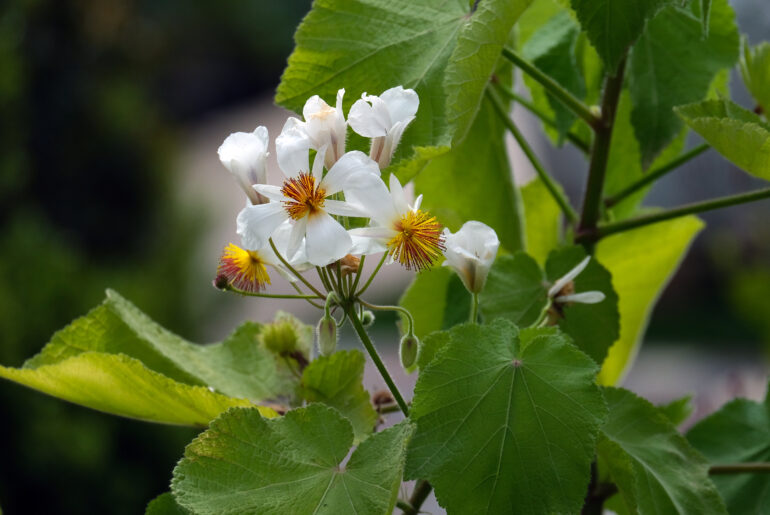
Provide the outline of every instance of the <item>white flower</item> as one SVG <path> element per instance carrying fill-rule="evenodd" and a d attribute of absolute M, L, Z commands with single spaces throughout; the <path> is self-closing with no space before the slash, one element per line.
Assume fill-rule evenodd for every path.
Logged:
<path fill-rule="evenodd" d="M 428 213 L 420 210 L 421 196 L 417 198 L 413 207 L 408 206 L 402 186 L 394 174 L 390 175 L 390 192 L 382 181 L 360 180 L 353 182 L 345 196 L 350 202 L 366 212 L 373 222 L 373 226 L 350 230 L 354 244 L 351 254 L 367 254 L 388 251 L 392 261 L 398 261 L 408 269 L 423 269 L 428 267 L 440 257 L 443 246 L 442 228 L 436 219 Z"/>
<path fill-rule="evenodd" d="M 319 151 L 326 146 L 325 165 L 328 170 L 345 154 L 346 134 L 347 127 L 342 108 L 342 101 L 345 90 L 341 89 L 337 92 L 336 107 L 331 107 L 317 95 L 308 99 L 303 108 L 304 121 L 294 117 L 288 118 L 280 134 L 276 140 L 276 148 L 279 165 L 284 171 L 300 169 L 302 162 L 306 163 L 309 149 Z"/>
<path fill-rule="evenodd" d="M 281 186 L 265 185 L 256 186 L 257 191 L 269 199 L 270 203 L 248 206 L 239 213 L 237 220 L 237 231 L 248 248 L 259 249 L 268 245 L 268 241 L 278 227 L 288 219 L 293 224 L 286 250 L 286 259 L 294 258 L 304 239 L 308 262 L 317 266 L 326 265 L 346 255 L 352 246 L 351 236 L 331 215 L 350 216 L 367 216 L 361 210 L 347 202 L 328 198 L 345 190 L 350 179 L 360 175 L 377 177 L 380 173 L 377 165 L 362 152 L 354 151 L 343 155 L 332 167 L 326 175 L 322 177 L 325 147 L 318 152 L 311 173 L 301 167 L 288 173 L 285 168 L 286 179 Z"/>
<path fill-rule="evenodd" d="M 495 259 L 500 243 L 496 233 L 492 228 L 478 221 L 468 221 L 454 234 L 444 228 L 445 254 L 446 260 L 442 266 L 449 266 L 459 275 L 467 289 L 472 293 L 480 293 L 485 285 L 486 279 L 492 264 Z"/>
<path fill-rule="evenodd" d="M 349 112 L 348 121 L 353 130 L 364 137 L 373 138 L 370 153 L 370 157 L 379 163 L 381 170 L 388 166 L 406 128 L 414 119 L 419 106 L 419 97 L 414 90 L 397 86 L 384 92 L 379 96 L 363 94 L 361 99 L 354 103 Z"/>
<path fill-rule="evenodd" d="M 593 304 L 601 302 L 605 299 L 605 294 L 600 291 L 591 291 L 578 293 L 574 293 L 574 288 L 573 281 L 587 266 L 591 258 L 589 255 L 579 263 L 562 277 L 556 280 L 548 292 L 548 296 L 558 303 L 576 303 Z M 573 291 L 564 291 L 565 288 Z"/>
<path fill-rule="evenodd" d="M 256 184 L 266 183 L 266 160 L 268 156 L 268 132 L 265 126 L 259 126 L 251 133 L 237 132 L 229 135 L 218 149 L 218 154 L 221 162 L 233 175 L 250 200 L 252 204 L 259 204 L 267 201 L 256 193 L 253 187 Z"/>

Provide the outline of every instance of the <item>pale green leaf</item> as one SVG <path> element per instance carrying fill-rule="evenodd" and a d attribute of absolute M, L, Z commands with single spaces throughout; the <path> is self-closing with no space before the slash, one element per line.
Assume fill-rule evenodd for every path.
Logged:
<path fill-rule="evenodd" d="M 688 440 L 697 449 L 714 465 L 722 464 L 770 461 L 770 402 L 767 398 L 762 404 L 744 399 L 738 399 L 728 403 L 717 412 L 702 420 L 687 433 Z M 713 480 L 726 502 L 729 512 L 734 514 L 763 513 L 770 513 L 770 475 L 762 473 L 754 474 L 746 474 L 713 476 Z"/>
<path fill-rule="evenodd" d="M 561 209 L 540 178 L 535 178 L 520 189 L 523 205 L 526 242 L 526 252 L 536 260 L 540 265 L 544 265 L 549 252 L 558 246 L 561 236 Z"/>
<path fill-rule="evenodd" d="M 596 437 L 607 409 L 595 382 L 596 364 L 552 329 L 544 329 L 540 335 L 530 332 L 526 347 L 520 343 L 517 328 L 508 320 L 497 320 L 487 325 L 463 325 L 450 330 L 450 342 L 421 373 L 417 383 L 410 416 L 417 426 L 407 457 L 407 478 L 428 478 L 435 489 L 438 501 L 451 513 L 515 513 L 519 514 L 574 513 L 580 511 L 588 482 Z"/>
<path fill-rule="evenodd" d="M 400 485 L 406 445 L 413 428 L 406 422 L 371 436 L 354 451 L 348 462 L 344 463 L 353 442 L 353 432 L 349 422 L 335 410 L 318 404 L 290 411 L 283 417 L 269 420 L 263 418 L 254 409 L 232 409 L 212 422 L 210 429 L 203 433 L 186 448 L 184 457 L 175 468 L 171 488 L 178 503 L 199 515 L 256 513 L 265 514 L 329 514 L 356 513 L 376 515 L 390 513 L 394 506 Z"/>
<path fill-rule="evenodd" d="M 770 43 L 765 41 L 751 48 L 745 40 L 740 65 L 741 73 L 744 83 L 754 99 L 764 112 L 770 112 Z"/>
<path fill-rule="evenodd" d="M 469 293 L 456 273 L 446 267 L 435 267 L 417 274 L 412 283 L 407 289 L 398 304 L 410 311 L 415 321 L 414 332 L 421 339 L 430 333 L 452 327 L 469 319 L 471 299 Z"/>
<path fill-rule="evenodd" d="M 491 321 L 499 317 L 507 319 L 520 326 L 525 327 L 535 323 L 540 317 L 548 303 L 547 290 L 544 273 L 532 257 L 522 252 L 509 256 L 499 256 L 494 263 L 490 271 L 485 288 L 479 296 L 479 302 L 481 313 L 486 321 Z"/>
<path fill-rule="evenodd" d="M 714 148 L 730 161 L 748 173 L 766 180 L 770 180 L 770 125 L 758 116 L 727 100 L 709 100 L 700 103 L 679 107 L 675 111 L 691 128 L 697 132 Z"/>
<path fill-rule="evenodd" d="M 703 38 L 701 21 L 693 12 L 698 3 L 692 3 L 692 8 L 672 6 L 665 9 L 649 22 L 646 30 L 634 48 L 630 61 L 628 79 L 633 107 L 631 117 L 636 137 L 639 142 L 643 166 L 647 167 L 663 148 L 681 131 L 682 123 L 673 111 L 675 106 L 704 99 L 715 76 L 720 70 L 733 66 L 737 60 L 739 52 L 739 36 L 735 21 L 735 15 L 727 0 L 716 0 L 712 3 L 709 36 Z"/>
<path fill-rule="evenodd" d="M 641 35 L 647 22 L 664 6 L 673 4 L 675 0 L 571 0 L 571 4 L 583 28 L 591 42 L 598 52 L 611 74 L 615 73 L 618 65 L 628 50 Z"/>
<path fill-rule="evenodd" d="M 371 403 L 368 393 L 362 385 L 365 359 L 361 352 L 356 350 L 336 352 L 328 356 L 322 356 L 311 362 L 303 372 L 300 388 L 300 396 L 308 402 L 320 402 L 336 409 L 352 423 L 355 436 L 355 443 L 362 441 L 372 432 L 377 421 L 378 416 Z"/>
<path fill-rule="evenodd" d="M 145 512 L 145 515 L 191 515 L 193 513 L 178 504 L 171 493 L 167 492 L 159 496 L 149 503 Z"/>
<path fill-rule="evenodd" d="M 608 237 L 598 243 L 595 256 L 611 273 L 613 286 L 619 298 L 620 326 L 620 337 L 610 349 L 599 376 L 601 384 L 613 385 L 620 381 L 636 356 L 651 313 L 655 303 L 681 261 L 695 236 L 703 227 L 703 223 L 693 215 L 636 229 Z"/>
<path fill-rule="evenodd" d="M 574 292 L 599 291 L 605 294 L 605 299 L 597 304 L 570 303 L 560 307 L 557 303 L 553 309 L 559 314 L 558 326 L 571 337 L 575 345 L 592 358 L 599 364 L 603 362 L 609 348 L 619 336 L 618 296 L 613 289 L 611 274 L 595 259 L 591 259 L 586 267 L 573 281 Z M 553 251 L 549 256 L 545 268 L 548 281 L 553 283 L 571 270 L 587 256 L 585 250 L 579 246 L 572 246 Z"/>
<path fill-rule="evenodd" d="M 716 489 L 708 476 L 708 463 L 688 443 L 665 416 L 649 402 L 626 390 L 614 388 L 603 388 L 609 409 L 609 416 L 602 430 L 602 436 L 597 448 L 601 463 L 608 467 L 630 512 L 643 514 L 673 514 L 694 513 L 727 514 L 724 505 Z"/>

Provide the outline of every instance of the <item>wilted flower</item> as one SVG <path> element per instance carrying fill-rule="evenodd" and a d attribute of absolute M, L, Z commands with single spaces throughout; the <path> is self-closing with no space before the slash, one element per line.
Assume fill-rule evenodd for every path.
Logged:
<path fill-rule="evenodd" d="M 259 204 L 267 201 L 254 190 L 253 185 L 266 183 L 266 160 L 268 156 L 268 132 L 265 126 L 259 126 L 252 133 L 238 132 L 229 135 L 218 149 L 218 154 L 221 162 L 233 175 L 250 200 L 252 204 Z"/>
<path fill-rule="evenodd" d="M 484 287 L 488 273 L 496 256 L 500 243 L 496 233 L 492 228 L 478 221 L 468 221 L 455 234 L 451 233 L 448 229 L 444 229 L 445 253 L 446 260 L 442 265 L 451 267 L 458 274 L 466 288 L 472 293 L 480 293 Z"/>
<path fill-rule="evenodd" d="M 232 243 L 224 248 L 217 271 L 218 275 L 217 286 L 222 287 L 230 285 L 239 290 L 254 293 L 261 291 L 267 285 L 271 283 L 267 269 L 268 265 L 281 270 L 282 265 L 271 249 L 253 250 L 243 249 Z M 221 285 L 222 277 L 226 282 Z"/>
<path fill-rule="evenodd" d="M 605 294 L 600 291 L 592 291 L 577 293 L 574 292 L 574 280 L 587 266 L 591 258 L 589 255 L 579 263 L 562 277 L 556 280 L 548 292 L 548 296 L 556 302 L 561 304 L 568 303 L 577 303 L 592 304 L 602 302 L 605 298 Z"/>

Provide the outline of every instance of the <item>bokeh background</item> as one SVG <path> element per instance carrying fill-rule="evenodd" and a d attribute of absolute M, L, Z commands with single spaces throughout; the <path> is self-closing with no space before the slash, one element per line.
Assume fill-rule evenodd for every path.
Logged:
<path fill-rule="evenodd" d="M 6 0 L 0 4 L 0 364 L 18 366 L 42 348 L 54 332 L 101 301 L 106 286 L 119 291 L 164 326 L 195 342 L 217 341 L 246 318 L 269 319 L 277 307 L 221 294 L 209 286 L 221 247 L 234 238 L 234 218 L 245 200 L 218 161 L 215 150 L 228 133 L 266 124 L 275 137 L 287 115 L 270 100 L 291 49 L 293 31 L 310 5 L 309 0 L 228 0 L 221 2 L 170 0 Z M 770 323 L 770 201 L 705 215 L 708 224 L 657 306 L 640 359 L 625 384 L 659 403 L 690 392 L 696 394 L 697 414 L 707 414 L 733 395 L 764 395 Z M 142 513 L 148 500 L 167 490 L 172 469 L 196 431 L 190 429 L 150 425 L 104 415 L 52 399 L 4 381 L 0 385 L 0 505 L 7 515 L 46 513 Z M 760 185 L 711 151 L 660 182 L 647 200 L 649 204 L 667 206 L 746 190 Z M 564 183 L 573 199 L 579 198 L 585 172 L 569 149 L 555 150 L 537 136 L 537 127 L 525 113 L 519 113 L 542 157 Z M 754 43 L 770 37 L 770 13 L 763 0 L 734 0 L 740 26 Z M 392 269 L 387 287 L 376 292 L 380 300 L 394 300 L 410 277 Z M 391 319 L 382 319 L 377 339 L 385 345 L 396 340 Z M 527 166 L 513 148 L 514 165 L 518 179 L 528 176 Z M 736 75 L 732 87 L 745 106 L 750 102 Z M 379 379 L 369 373 L 367 385 L 377 388 Z M 315 314 L 303 310 L 302 316 L 311 323 Z M 415 378 L 399 377 L 408 386 Z"/>

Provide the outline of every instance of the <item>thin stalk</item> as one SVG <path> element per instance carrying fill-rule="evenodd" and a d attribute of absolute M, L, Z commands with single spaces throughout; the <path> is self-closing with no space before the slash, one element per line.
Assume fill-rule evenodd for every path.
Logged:
<path fill-rule="evenodd" d="M 323 306 L 314 302 L 314 301 L 309 299 L 305 299 L 308 303 L 319 309 L 323 309 Z M 290 281 L 291 286 L 301 295 L 304 295 L 304 293 L 295 283 L 291 282 Z"/>
<path fill-rule="evenodd" d="M 723 197 L 702 202 L 694 203 L 683 206 L 633 218 L 601 225 L 590 231 L 585 231 L 578 234 L 576 241 L 583 243 L 595 242 L 604 237 L 643 226 L 692 214 L 704 212 L 755 201 L 770 198 L 770 187 L 751 192 Z"/>
<path fill-rule="evenodd" d="M 607 208 L 612 207 L 635 192 L 681 166 L 709 149 L 711 145 L 703 144 L 696 147 L 665 164 L 659 167 L 646 173 L 642 178 L 612 196 L 605 198 L 604 203 Z"/>
<path fill-rule="evenodd" d="M 340 261 L 337 259 L 335 270 L 336 273 L 332 273 L 332 277 L 336 275 L 337 282 L 338 292 L 342 298 L 347 298 L 347 295 L 343 287 L 343 280 Z"/>
<path fill-rule="evenodd" d="M 727 464 L 719 465 L 712 465 L 709 469 L 709 475 L 715 475 L 742 474 L 745 473 L 770 473 L 770 463 L 766 462 L 750 462 L 746 463 Z"/>
<path fill-rule="evenodd" d="M 301 274 L 296 271 L 281 254 L 276 247 L 274 243 L 272 238 L 270 238 L 269 243 L 274 252 L 284 266 L 314 293 L 320 298 L 327 298 L 309 282 Z"/>
<path fill-rule="evenodd" d="M 231 285 L 227 285 L 223 290 L 231 291 L 238 294 L 245 296 L 278 299 L 316 299 L 319 297 L 315 295 L 305 295 L 283 294 L 274 294 L 251 292 L 239 289 Z"/>
<path fill-rule="evenodd" d="M 407 309 L 400 306 L 394 305 L 379 305 L 371 304 L 360 299 L 356 299 L 361 305 L 373 310 L 386 311 L 397 311 L 403 314 L 407 319 L 408 326 L 405 331 L 406 335 L 412 332 L 414 328 L 414 320 L 411 314 Z"/>
<path fill-rule="evenodd" d="M 578 116 L 587 122 L 594 129 L 600 127 L 601 123 L 601 119 L 594 114 L 589 107 L 549 76 L 511 49 L 504 47 L 501 54 L 539 83 L 550 93 Z"/>
<path fill-rule="evenodd" d="M 360 297 L 368 288 L 384 263 L 389 253 L 385 252 L 382 257 L 380 261 L 364 285 L 355 295 L 356 298 Z"/>
<path fill-rule="evenodd" d="M 350 289 L 351 292 L 355 292 L 357 288 L 362 274 L 365 261 L 367 255 L 361 255 L 357 272 L 353 283 Z"/>
<path fill-rule="evenodd" d="M 427 480 L 421 479 L 416 482 L 414 490 L 408 502 L 404 502 L 404 507 L 398 506 L 401 508 L 405 515 L 417 515 L 419 512 L 422 505 L 429 495 L 432 489 L 432 485 Z"/>
<path fill-rule="evenodd" d="M 595 128 L 596 132 L 593 145 L 590 165 L 580 224 L 580 230 L 590 230 L 596 227 L 599 217 L 607 165 L 616 111 L 623 83 L 625 64 L 624 58 L 619 65 L 616 75 L 608 77 L 606 81 L 602 101 L 602 116 L 601 123 Z"/>
<path fill-rule="evenodd" d="M 472 300 L 470 316 L 469 321 L 474 324 L 478 324 L 478 310 L 479 300 L 478 293 L 471 293 Z"/>
<path fill-rule="evenodd" d="M 355 311 L 355 307 L 352 303 L 348 303 L 345 309 L 348 316 L 363 345 L 366 349 L 389 389 L 404 415 L 408 417 L 409 411 L 408 406 L 395 384 L 381 359 Z"/>
<path fill-rule="evenodd" d="M 557 122 L 551 118 L 530 101 L 518 94 L 510 88 L 498 82 L 495 82 L 497 89 L 504 95 L 515 102 L 519 103 L 538 118 L 545 124 L 555 129 L 558 129 Z M 569 131 L 565 134 L 565 138 L 586 154 L 590 152 L 590 144 L 582 139 L 581 137 L 573 132 Z"/>
<path fill-rule="evenodd" d="M 324 287 L 328 291 L 326 292 L 333 291 L 333 290 L 332 286 L 323 268 L 318 266 L 315 266 L 316 270 L 319 277 Z"/>
<path fill-rule="evenodd" d="M 558 204 L 568 219 L 573 223 L 578 221 L 578 216 L 561 189 L 550 176 L 542 165 L 532 149 L 506 111 L 505 107 L 498 95 L 492 89 L 487 89 L 487 94 L 501 119 L 516 140 L 522 150 L 529 160 L 551 195 Z"/>

